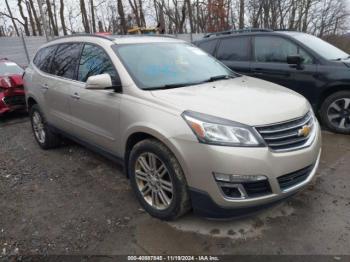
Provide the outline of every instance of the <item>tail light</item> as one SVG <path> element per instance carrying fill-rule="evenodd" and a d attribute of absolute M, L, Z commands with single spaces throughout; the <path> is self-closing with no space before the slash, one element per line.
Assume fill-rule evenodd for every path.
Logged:
<path fill-rule="evenodd" d="M 13 83 L 9 77 L 3 77 L 2 79 L 1 77 L 0 84 L 0 88 L 5 89 L 11 88 L 13 85 Z"/>

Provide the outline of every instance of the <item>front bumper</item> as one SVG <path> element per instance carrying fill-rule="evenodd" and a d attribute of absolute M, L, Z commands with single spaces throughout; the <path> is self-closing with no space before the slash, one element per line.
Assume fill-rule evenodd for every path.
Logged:
<path fill-rule="evenodd" d="M 316 123 L 317 130 L 313 142 L 307 147 L 298 150 L 285 152 L 275 152 L 266 147 L 258 148 L 246 148 L 218 146 L 207 145 L 199 143 L 186 141 L 180 139 L 172 142 L 177 144 L 180 156 L 180 161 L 185 173 L 188 185 L 191 193 L 194 210 L 207 216 L 214 217 L 232 216 L 232 214 L 241 215 L 242 212 L 258 210 L 288 197 L 294 194 L 307 185 L 312 179 L 316 173 L 320 158 L 321 152 L 321 135 L 319 124 Z M 213 172 L 225 174 L 244 175 L 263 175 L 267 177 L 271 188 L 271 193 L 263 196 L 240 199 L 227 198 L 223 193 L 213 175 Z M 303 169 L 308 166 L 312 166 L 305 180 L 286 189 L 282 189 L 278 181 L 278 177 Z M 229 212 L 232 209 L 236 211 Z"/>

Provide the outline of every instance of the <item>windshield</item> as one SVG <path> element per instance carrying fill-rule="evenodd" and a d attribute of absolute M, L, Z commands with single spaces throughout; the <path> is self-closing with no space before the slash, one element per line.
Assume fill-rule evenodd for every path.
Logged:
<path fill-rule="evenodd" d="M 200 49 L 189 44 L 185 43 L 146 43 L 140 44 L 119 45 L 114 48 L 134 80 L 143 89 L 157 89 L 181 87 L 193 84 L 197 84 L 208 81 L 214 81 L 235 76 L 233 72 L 229 69 Z"/>
<path fill-rule="evenodd" d="M 13 62 L 1 62 L 0 65 L 0 76 L 3 76 L 17 74 L 23 74 L 24 70 L 15 63 Z"/>
<path fill-rule="evenodd" d="M 296 34 L 292 36 L 313 50 L 321 56 L 328 60 L 348 59 L 349 55 L 348 54 L 334 46 L 317 37 L 307 34 Z"/>

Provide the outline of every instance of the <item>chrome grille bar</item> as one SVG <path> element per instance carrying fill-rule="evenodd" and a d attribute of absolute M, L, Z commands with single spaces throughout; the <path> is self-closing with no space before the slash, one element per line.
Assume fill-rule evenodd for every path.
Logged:
<path fill-rule="evenodd" d="M 311 134 L 314 130 L 314 122 L 313 115 L 310 111 L 306 115 L 300 118 L 284 122 L 268 125 L 255 127 L 260 134 L 268 146 L 272 149 L 276 151 L 281 151 L 292 150 L 300 147 L 307 143 L 310 138 Z M 304 128 L 311 132 L 305 134 Z"/>

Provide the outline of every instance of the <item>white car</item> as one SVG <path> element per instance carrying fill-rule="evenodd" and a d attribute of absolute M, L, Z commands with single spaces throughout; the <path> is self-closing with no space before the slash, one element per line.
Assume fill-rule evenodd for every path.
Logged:
<path fill-rule="evenodd" d="M 203 51 L 186 42 L 169 37 L 147 36 L 112 36 L 108 37 L 86 35 L 60 38 L 43 45 L 26 70 L 24 80 L 26 99 L 36 140 L 44 150 L 57 146 L 62 135 L 69 137 L 111 158 L 123 163 L 133 189 L 142 206 L 153 216 L 163 219 L 174 219 L 184 214 L 192 208 L 197 212 L 207 217 L 230 217 L 261 209 L 292 195 L 307 185 L 314 176 L 319 162 L 321 150 L 321 139 L 320 128 L 309 103 L 303 96 L 275 84 L 237 74 Z"/>

